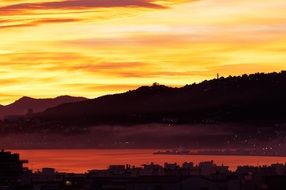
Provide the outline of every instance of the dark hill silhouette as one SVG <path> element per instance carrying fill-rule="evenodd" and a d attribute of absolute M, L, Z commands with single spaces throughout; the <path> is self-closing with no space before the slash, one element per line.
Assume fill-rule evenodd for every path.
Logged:
<path fill-rule="evenodd" d="M 265 74 L 261 73 L 233 77 L 221 78 L 203 82 L 199 84 L 186 85 L 180 88 L 172 88 L 157 84 L 150 87 L 146 86 L 141 87 L 135 90 L 120 94 L 109 95 L 82 102 L 64 104 L 47 110 L 34 116 L 43 121 L 55 121 L 70 124 L 130 124 L 160 122 L 175 122 L 179 123 L 200 122 L 278 122 L 282 122 L 286 121 L 286 72 Z"/>
<path fill-rule="evenodd" d="M 81 97 L 61 96 L 54 98 L 40 99 L 36 99 L 29 97 L 24 96 L 18 100 L 11 104 L 6 106 L 0 106 L 0 118 L 4 118 L 6 117 L 20 115 L 24 115 L 28 113 L 29 111 L 35 113 L 42 112 L 49 108 L 57 106 L 61 104 L 72 102 L 77 102 L 87 100 L 86 98 Z"/>

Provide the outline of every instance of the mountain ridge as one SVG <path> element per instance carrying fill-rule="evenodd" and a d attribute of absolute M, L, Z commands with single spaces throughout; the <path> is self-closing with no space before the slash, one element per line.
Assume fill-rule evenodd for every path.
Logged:
<path fill-rule="evenodd" d="M 36 112 L 41 112 L 51 107 L 54 107 L 65 103 L 83 101 L 87 100 L 87 98 L 81 97 L 76 97 L 65 95 L 64 96 L 60 96 L 53 98 L 34 98 L 26 96 L 24 96 L 16 100 L 12 103 L 4 106 L 0 106 L 0 118 L 5 119 L 3 118 L 27 114 L 29 112 L 38 113 Z"/>
<path fill-rule="evenodd" d="M 283 97 L 286 97 L 286 71 L 279 73 L 271 73 L 267 74 L 261 73 L 224 78 L 224 77 L 186 86 L 179 88 L 174 88 L 161 85 L 155 83 L 152 87 L 144 86 L 134 90 L 119 94 L 108 95 L 82 102 L 63 104 L 56 107 L 52 107 L 41 113 L 35 114 L 34 117 L 43 121 L 54 121 L 62 123 L 85 124 L 89 124 L 93 125 L 100 124 L 132 124 L 149 123 L 172 122 L 178 123 L 201 122 L 226 122 L 263 121 L 286 121 L 284 109 L 286 102 Z"/>

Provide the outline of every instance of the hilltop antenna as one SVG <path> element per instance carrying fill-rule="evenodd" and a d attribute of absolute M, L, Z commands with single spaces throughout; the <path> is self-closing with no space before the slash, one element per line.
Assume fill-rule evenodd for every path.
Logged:
<path fill-rule="evenodd" d="M 219 73 L 217 73 L 217 79 L 221 78 L 220 77 Z"/>

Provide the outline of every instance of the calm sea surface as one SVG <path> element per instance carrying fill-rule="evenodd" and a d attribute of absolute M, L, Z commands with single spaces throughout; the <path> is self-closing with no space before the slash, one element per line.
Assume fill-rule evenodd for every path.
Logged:
<path fill-rule="evenodd" d="M 260 165 L 269 165 L 273 163 L 286 163 L 286 157 L 272 157 L 250 156 L 225 156 L 185 155 L 157 155 L 151 154 L 158 150 L 144 149 L 110 149 L 106 150 L 98 149 L 76 149 L 74 150 L 11 150 L 12 152 L 20 154 L 21 159 L 29 160 L 27 166 L 35 171 L 44 167 L 50 167 L 55 168 L 59 171 L 64 172 L 85 172 L 92 169 L 104 169 L 113 164 L 129 164 L 138 166 L 152 162 L 160 164 L 167 162 L 172 163 L 176 162 L 180 164 L 187 161 L 190 162 L 198 163 L 202 161 L 208 161 L 212 160 L 216 163 L 230 166 L 230 170 L 235 170 L 238 165 L 251 165 L 255 166 Z"/>

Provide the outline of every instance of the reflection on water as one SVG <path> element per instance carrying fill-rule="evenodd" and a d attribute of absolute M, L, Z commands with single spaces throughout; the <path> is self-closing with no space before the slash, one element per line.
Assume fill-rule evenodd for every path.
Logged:
<path fill-rule="evenodd" d="M 92 169 L 104 169 L 113 164 L 129 164 L 138 166 L 152 162 L 162 164 L 165 162 L 176 162 L 180 164 L 187 161 L 190 162 L 198 163 L 202 161 L 207 161 L 214 160 L 215 163 L 229 165 L 231 170 L 235 170 L 238 165 L 269 165 L 273 163 L 286 163 L 286 157 L 273 157 L 251 156 L 223 156 L 189 155 L 157 155 L 151 154 L 158 150 L 146 149 L 122 149 L 74 149 L 72 150 L 12 150 L 10 151 L 20 153 L 21 158 L 24 159 L 29 160 L 29 164 L 27 166 L 35 171 L 44 167 L 52 167 L 62 172 L 85 172 Z"/>

